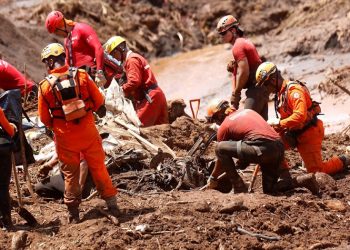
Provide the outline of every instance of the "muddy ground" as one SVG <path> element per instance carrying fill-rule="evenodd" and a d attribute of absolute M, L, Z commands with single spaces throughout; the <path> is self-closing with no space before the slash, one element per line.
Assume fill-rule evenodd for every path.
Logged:
<path fill-rule="evenodd" d="M 210 162 L 214 157 L 214 142 L 205 153 L 189 160 L 191 166 L 201 169 L 202 176 L 198 176 L 196 185 L 186 186 L 172 192 L 177 183 L 160 181 L 154 171 L 146 168 L 147 164 L 142 162 L 128 167 L 112 167 L 110 171 L 114 184 L 121 189 L 117 199 L 123 212 L 119 226 L 114 225 L 100 213 L 97 207 L 103 206 L 103 201 L 97 198 L 81 203 L 82 222 L 76 225 L 67 225 L 63 200 L 50 201 L 39 199 L 35 205 L 30 198 L 26 198 L 26 208 L 36 216 L 40 225 L 34 228 L 27 227 L 22 219 L 13 211 L 13 217 L 18 228 L 28 231 L 25 249 L 245 249 L 350 249 L 350 204 L 349 173 L 340 174 L 331 179 L 321 176 L 319 180 L 323 186 L 320 195 L 316 196 L 303 188 L 275 196 L 262 195 L 260 174 L 252 194 L 237 194 L 198 190 L 210 171 Z M 91 24 L 96 30 L 102 42 L 117 33 L 126 36 L 132 48 L 150 57 L 158 57 L 218 44 L 219 40 L 214 31 L 218 18 L 225 14 L 233 14 L 239 18 L 245 30 L 257 45 L 260 54 L 271 60 L 292 61 L 294 57 L 308 55 L 312 56 L 348 53 L 350 36 L 348 29 L 350 21 L 350 4 L 347 0 L 290 1 L 213 1 L 155 0 L 83 1 L 14 1 L 0 0 L 0 55 L 23 71 L 25 61 L 27 74 L 37 81 L 41 80 L 45 70 L 40 61 L 40 51 L 47 43 L 62 40 L 48 35 L 42 23 L 51 9 L 60 8 L 68 17 Z M 179 157 L 185 157 L 199 136 L 207 138 L 211 132 L 203 123 L 182 116 L 170 125 L 164 125 L 142 130 L 143 135 L 151 140 L 163 142 L 173 149 Z M 333 100 L 325 104 L 329 110 L 346 102 L 349 97 L 350 81 L 349 66 L 324 68 L 319 71 L 328 73 L 313 90 L 319 92 L 320 97 Z M 338 131 L 337 134 L 327 135 L 322 149 L 324 158 L 345 153 L 345 147 L 350 145 L 350 130 Z M 303 173 L 301 160 L 297 152 L 286 152 L 294 176 Z M 275 241 L 259 239 L 238 233 L 237 227 L 279 238 Z M 14 232 L 0 231 L 0 249 L 9 249 Z M 250 181 L 254 165 L 241 173 L 246 182 Z M 35 182 L 38 164 L 31 167 L 30 172 Z M 169 169 L 181 169 L 176 162 L 167 162 Z M 37 143 L 38 147 L 47 143 L 47 138 Z M 12 182 L 11 189 L 15 198 L 15 189 Z M 198 89 L 204 83 L 197 82 Z"/>

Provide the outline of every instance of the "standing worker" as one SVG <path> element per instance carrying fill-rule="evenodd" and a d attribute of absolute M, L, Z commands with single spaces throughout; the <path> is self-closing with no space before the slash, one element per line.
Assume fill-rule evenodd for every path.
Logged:
<path fill-rule="evenodd" d="M 215 99 L 209 103 L 207 111 L 207 117 L 209 121 L 220 125 L 217 132 L 217 137 L 218 143 L 215 150 L 217 158 L 214 168 L 208 180 L 208 188 L 216 188 L 218 184 L 218 176 L 225 172 L 228 177 L 232 182 L 234 193 L 246 192 L 248 189 L 236 169 L 244 169 L 251 163 L 259 164 L 262 172 L 262 182 L 263 192 L 271 194 L 280 191 L 297 187 L 304 187 L 308 189 L 313 193 L 318 193 L 318 187 L 314 174 L 284 180 L 278 182 L 282 173 L 288 171 L 281 169 L 281 165 L 284 159 L 284 147 L 281 139 L 279 135 L 259 114 L 252 110 L 246 109 L 237 111 L 229 105 L 228 101 Z M 232 158 L 239 160 L 235 164 Z"/>
<path fill-rule="evenodd" d="M 71 67 L 81 68 L 85 69 L 94 80 L 99 87 L 103 87 L 107 81 L 103 72 L 104 58 L 104 54 L 103 49 L 96 33 L 91 26 L 83 23 L 74 22 L 74 21 L 66 19 L 60 11 L 52 11 L 47 16 L 45 25 L 49 33 L 53 33 L 61 37 L 64 37 L 64 45 L 67 57 L 66 60 L 67 64 Z"/>
<path fill-rule="evenodd" d="M 239 109 L 239 103 L 241 99 L 241 93 L 242 89 L 247 89 L 246 94 L 246 98 L 244 106 L 245 109 L 251 109 L 259 113 L 266 121 L 268 118 L 268 94 L 265 88 L 257 87 L 255 85 L 255 71 L 262 62 L 258 53 L 253 43 L 247 39 L 243 37 L 244 33 L 242 29 L 240 28 L 239 23 L 232 15 L 227 15 L 220 19 L 217 25 L 217 31 L 222 38 L 223 42 L 232 44 L 232 50 L 233 60 L 228 63 L 227 68 L 228 71 L 233 74 L 231 100 L 230 98 L 231 104 L 235 109 Z"/>
<path fill-rule="evenodd" d="M 294 148 L 296 147 L 302 158 L 308 172 L 312 173 L 319 172 L 323 172 L 329 174 L 333 174 L 344 170 L 350 163 L 350 158 L 344 155 L 339 157 L 335 155 L 327 161 L 322 161 L 321 149 L 324 136 L 324 129 L 323 122 L 317 117 L 321 111 L 320 104 L 312 100 L 308 89 L 305 84 L 299 81 L 291 81 L 284 79 L 274 63 L 266 62 L 259 66 L 256 72 L 256 76 L 257 86 L 265 86 L 269 93 L 275 93 L 275 103 L 276 117 L 278 112 L 280 117 L 269 119 L 268 123 L 280 132 L 287 148 L 291 147 Z"/>
<path fill-rule="evenodd" d="M 1 170 L 0 179 L 0 213 L 2 217 L 0 220 L 0 222 L 5 229 L 11 229 L 13 226 L 11 218 L 11 207 L 10 202 L 9 187 L 11 176 L 12 164 L 12 160 L 11 156 L 12 152 L 12 148 L 9 141 L 15 135 L 17 128 L 15 124 L 9 122 L 6 117 L 2 109 L 0 107 L 0 148 L 1 146 L 0 153 L 0 172 Z"/>
<path fill-rule="evenodd" d="M 126 82 L 122 84 L 122 88 L 126 96 L 127 97 L 133 100 L 136 112 L 143 126 L 145 127 L 162 124 L 169 123 L 168 116 L 168 112 L 166 99 L 164 93 L 158 85 L 157 81 L 146 59 L 140 55 L 131 51 L 128 47 L 124 38 L 119 36 L 113 36 L 104 44 L 105 51 L 119 61 L 123 63 L 126 76 Z"/>
<path fill-rule="evenodd" d="M 41 59 L 45 64 L 50 75 L 40 83 L 39 89 L 38 110 L 39 116 L 42 122 L 48 127 L 52 129 L 55 135 L 56 151 L 59 159 L 62 163 L 61 170 L 64 175 L 65 185 L 64 201 L 68 208 L 70 222 L 75 223 L 79 222 L 79 212 L 78 207 L 81 201 L 81 188 L 79 183 L 80 169 L 80 154 L 87 161 L 89 171 L 97 188 L 102 198 L 106 201 L 109 210 L 112 215 L 118 217 L 119 211 L 115 196 L 117 192 L 113 185 L 104 163 L 105 155 L 102 146 L 102 141 L 94 122 L 94 117 L 91 111 L 96 111 L 104 104 L 104 98 L 95 84 L 84 70 L 80 69 L 78 70 L 70 68 L 65 64 L 65 57 L 63 45 L 53 43 L 44 48 L 41 55 Z"/>
<path fill-rule="evenodd" d="M 6 91 L 9 90 L 16 89 L 20 89 L 21 91 L 21 95 L 24 96 L 28 95 L 32 92 L 36 97 L 37 93 L 37 87 L 33 82 L 28 79 L 22 74 L 13 66 L 7 62 L 3 60 L 0 60 L 0 89 L 2 89 Z"/>

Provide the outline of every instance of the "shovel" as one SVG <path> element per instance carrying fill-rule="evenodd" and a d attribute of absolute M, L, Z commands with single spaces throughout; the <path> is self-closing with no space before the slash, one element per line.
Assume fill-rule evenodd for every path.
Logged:
<path fill-rule="evenodd" d="M 200 99 L 191 99 L 190 101 L 189 99 L 190 107 L 192 114 L 193 119 L 197 119 L 197 117 L 200 105 Z M 197 103 L 197 108 L 195 113 L 193 106 L 193 103 L 197 102 L 195 103 Z"/>
<path fill-rule="evenodd" d="M 18 179 L 14 154 L 13 152 L 11 153 L 12 167 L 13 173 L 17 191 L 18 201 L 16 205 L 16 212 L 25 220 L 26 220 L 29 226 L 34 226 L 38 224 L 36 219 L 35 218 L 28 210 L 23 207 L 22 195 Z"/>

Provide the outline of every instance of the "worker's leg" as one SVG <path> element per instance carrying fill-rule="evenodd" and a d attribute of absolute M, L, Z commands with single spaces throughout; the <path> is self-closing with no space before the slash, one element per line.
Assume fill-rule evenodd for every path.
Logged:
<path fill-rule="evenodd" d="M 97 189 L 103 199 L 107 199 L 107 198 L 115 196 L 117 194 L 117 190 L 113 185 L 110 177 L 104 162 L 105 158 L 105 154 L 102 147 L 102 139 L 98 136 L 88 147 L 82 151 L 83 156 L 87 163 L 89 171 L 93 179 Z"/>
<path fill-rule="evenodd" d="M 149 95 L 153 103 L 149 103 L 146 99 L 144 99 L 136 105 L 136 111 L 139 118 L 143 126 L 146 127 L 160 124 L 164 123 L 168 123 L 168 114 L 166 100 L 164 94 L 161 90 L 162 89 L 157 89 L 150 91 Z"/>
<path fill-rule="evenodd" d="M 324 136 L 324 131 L 323 122 L 319 119 L 316 125 L 311 127 L 298 137 L 298 144 L 297 148 L 304 162 L 306 168 L 308 172 L 312 173 L 319 172 L 323 172 L 329 174 L 334 174 L 343 170 L 343 163 L 338 156 L 334 156 L 330 159 L 326 161 L 322 161 L 322 156 L 321 152 L 322 148 L 322 143 Z"/>
<path fill-rule="evenodd" d="M 251 109 L 257 112 L 258 113 L 266 120 L 268 119 L 268 100 L 269 96 L 267 91 L 265 87 L 249 87 L 246 92 L 246 99 L 244 104 L 244 108 L 247 109 Z"/>
<path fill-rule="evenodd" d="M 12 165 L 11 158 L 11 153 L 9 149 L 7 152 L 2 152 L 0 155 L 0 173 L 1 171 L 0 178 L 0 209 L 1 217 L 2 215 L 1 221 L 4 227 L 8 228 L 12 227 L 11 214 L 11 209 L 9 191 L 9 187 L 11 176 Z"/>

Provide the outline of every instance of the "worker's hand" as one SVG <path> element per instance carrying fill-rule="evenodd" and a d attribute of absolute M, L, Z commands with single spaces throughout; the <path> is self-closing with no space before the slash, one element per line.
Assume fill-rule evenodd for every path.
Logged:
<path fill-rule="evenodd" d="M 218 180 L 212 176 L 210 176 L 207 182 L 207 189 L 216 189 L 218 185 Z"/>
<path fill-rule="evenodd" d="M 103 70 L 99 70 L 96 72 L 95 79 L 95 83 L 96 83 L 98 87 L 103 87 L 107 81 L 104 74 Z"/>
<path fill-rule="evenodd" d="M 210 125 L 209 128 L 217 132 L 219 127 L 221 127 L 215 123 L 214 123 Z"/>
<path fill-rule="evenodd" d="M 230 73 L 232 73 L 236 65 L 236 61 L 235 60 L 231 60 L 227 65 L 227 71 Z"/>
<path fill-rule="evenodd" d="M 268 119 L 267 123 L 271 126 L 275 128 L 279 128 L 280 126 L 280 118 L 272 118 Z"/>
<path fill-rule="evenodd" d="M 10 124 L 14 129 L 14 136 L 18 131 L 17 126 L 13 123 L 10 123 Z"/>
<path fill-rule="evenodd" d="M 39 178 L 43 178 L 47 177 L 49 173 L 53 168 L 54 167 L 49 164 L 45 164 L 43 165 L 39 168 L 38 175 Z"/>
<path fill-rule="evenodd" d="M 235 94 L 233 91 L 231 97 L 230 101 L 232 106 L 233 106 L 237 111 L 239 107 L 239 103 L 241 99 L 241 94 L 239 93 L 240 94 Z"/>

